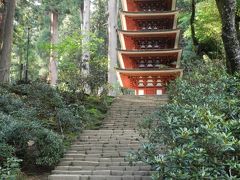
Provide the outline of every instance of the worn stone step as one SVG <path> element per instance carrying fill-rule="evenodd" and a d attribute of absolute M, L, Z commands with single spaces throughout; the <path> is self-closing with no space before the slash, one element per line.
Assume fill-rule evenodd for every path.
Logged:
<path fill-rule="evenodd" d="M 92 144 L 88 143 L 90 144 L 75 144 L 70 147 L 73 148 L 82 148 L 87 147 L 85 148 L 93 147 L 97 147 L 95 148 L 100 147 L 111 147 L 116 148 L 127 147 L 132 148 L 141 146 L 138 144 L 114 144 L 116 145 L 110 144 Z"/>
<path fill-rule="evenodd" d="M 88 161 L 63 161 L 58 165 L 63 166 L 128 166 L 129 164 L 129 162 L 104 162 Z M 136 162 L 135 165 L 137 166 L 139 166 L 146 165 L 142 162 Z"/>
<path fill-rule="evenodd" d="M 80 136 L 82 137 L 78 138 L 78 140 L 99 140 L 103 139 L 108 140 L 131 140 L 135 138 L 136 139 L 142 139 L 142 137 L 138 136 L 121 136 L 123 137 L 116 136 Z"/>
<path fill-rule="evenodd" d="M 110 155 L 118 155 L 116 156 L 123 155 L 129 155 L 127 154 L 131 152 L 131 150 L 125 151 L 98 151 L 90 150 L 92 151 L 80 151 L 76 153 L 72 154 L 74 153 L 65 154 L 65 157 L 72 158 L 82 158 L 87 156 L 90 157 L 104 157 L 105 155 L 109 156 Z M 83 152 L 85 153 L 82 153 Z"/>
<path fill-rule="evenodd" d="M 144 118 L 150 115 L 156 109 L 159 104 L 166 104 L 168 100 L 168 96 L 121 96 L 116 98 L 110 108 L 102 125 L 99 130 L 85 130 L 67 151 L 59 164 L 48 178 L 51 180 L 150 180 L 151 167 L 142 162 L 138 162 L 131 167 L 127 161 L 126 157 L 130 152 L 138 150 L 144 140 L 138 133 L 138 125 L 142 120 Z"/>
<path fill-rule="evenodd" d="M 97 175 L 90 175 L 92 176 L 84 175 L 78 175 L 60 174 L 57 174 L 49 176 L 49 180 L 150 180 L 152 179 L 151 176 L 113 176 Z"/>
<path fill-rule="evenodd" d="M 60 160 L 65 161 L 89 161 L 104 162 L 127 162 L 124 157 L 113 158 L 97 157 L 91 157 L 87 156 L 85 157 L 65 157 Z"/>
<path fill-rule="evenodd" d="M 112 146 L 106 147 L 102 146 L 100 147 L 96 147 L 93 146 L 89 147 L 81 147 L 77 150 L 81 151 L 80 150 L 84 151 L 89 150 L 97 150 L 112 151 L 122 151 L 137 150 L 138 148 L 138 146 L 132 147 L 133 148 L 129 147 L 110 147 Z M 68 150 L 67 153 L 70 153 Z M 74 150 L 69 150 L 72 151 Z"/>
<path fill-rule="evenodd" d="M 150 171 L 129 171 L 113 170 L 85 170 L 75 171 L 53 170 L 52 173 L 55 174 L 64 174 L 81 175 L 104 175 L 121 176 L 130 175 L 145 176 L 149 176 L 154 172 Z"/>
<path fill-rule="evenodd" d="M 64 171 L 68 170 L 71 171 L 88 170 L 112 170 L 129 171 L 151 171 L 151 166 L 146 166 L 147 165 L 143 166 L 58 166 L 54 169 L 57 170 L 66 170 Z"/>
<path fill-rule="evenodd" d="M 124 152 L 109 152 L 93 151 L 80 151 L 79 154 L 81 154 L 92 155 L 101 157 L 106 158 L 124 157 L 128 155 L 130 151 Z"/>

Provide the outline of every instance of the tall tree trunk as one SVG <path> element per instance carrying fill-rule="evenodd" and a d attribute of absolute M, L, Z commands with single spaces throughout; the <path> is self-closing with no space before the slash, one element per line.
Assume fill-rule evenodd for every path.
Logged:
<path fill-rule="evenodd" d="M 83 43 L 82 60 L 82 72 L 84 76 L 87 76 L 89 73 L 89 66 L 90 54 L 89 50 L 88 45 L 90 39 L 89 35 L 90 29 L 90 7 L 91 3 L 90 0 L 84 0 L 83 18 L 82 32 L 83 36 L 83 40 L 82 45 Z"/>
<path fill-rule="evenodd" d="M 238 41 L 240 42 L 240 16 L 238 15 L 236 15 L 236 20 L 235 24 L 238 37 Z"/>
<path fill-rule="evenodd" d="M 240 46 L 237 34 L 235 19 L 236 5 L 236 0 L 216 0 L 216 3 L 221 16 L 222 22 L 222 37 L 225 49 L 226 55 L 227 61 L 226 59 L 227 70 L 229 74 L 235 74 L 236 72 L 240 72 Z"/>
<path fill-rule="evenodd" d="M 49 76 L 50 84 L 53 86 L 57 85 L 58 76 L 57 59 L 57 54 L 54 50 L 53 46 L 57 44 L 58 40 L 58 13 L 56 11 L 52 11 L 50 12 L 51 20 L 51 28 L 50 26 L 51 34 L 51 47 L 50 54 L 49 71 Z"/>
<path fill-rule="evenodd" d="M 0 82 L 7 83 L 5 82 L 9 82 L 10 73 L 11 57 L 12 44 L 13 34 L 13 23 L 15 11 L 16 4 L 16 0 L 7 0 L 9 1 L 4 1 L 6 6 L 5 16 L 3 15 L 4 18 L 2 22 L 1 23 L 3 24 L 2 31 L 2 43 L 0 51 Z"/>
<path fill-rule="evenodd" d="M 192 0 L 192 12 L 190 20 L 191 32 L 192 41 L 194 46 L 196 50 L 196 52 L 198 52 L 198 48 L 199 44 L 197 37 L 196 39 L 195 25 L 196 9 L 196 1 L 194 0 Z"/>
<path fill-rule="evenodd" d="M 5 25 L 4 26 L 5 22 L 6 8 L 6 4 L 5 0 L 0 0 L 0 49 L 2 48 L 3 34 L 4 27 Z"/>
<path fill-rule="evenodd" d="M 108 5 L 108 11 L 109 15 L 108 22 L 108 31 L 109 35 L 108 50 L 108 83 L 112 86 L 112 90 L 110 90 L 109 95 L 114 96 L 116 96 L 116 89 L 114 89 L 114 88 L 117 83 L 117 77 L 115 69 L 117 66 L 117 35 L 118 9 L 118 0 L 109 0 Z"/>

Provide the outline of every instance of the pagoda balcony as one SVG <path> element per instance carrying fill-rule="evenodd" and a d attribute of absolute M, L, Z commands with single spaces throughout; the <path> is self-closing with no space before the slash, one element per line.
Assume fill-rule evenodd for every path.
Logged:
<path fill-rule="evenodd" d="M 179 68 L 180 64 L 180 60 L 182 52 L 181 48 L 176 50 L 164 51 L 119 51 L 118 54 L 118 58 L 120 63 L 120 67 L 123 69 L 155 69 L 174 68 Z"/>
<path fill-rule="evenodd" d="M 121 46 L 123 50 L 152 50 L 171 49 L 178 48 L 179 36 L 180 31 L 178 30 L 168 30 L 168 31 L 148 32 L 138 32 L 130 31 L 132 32 L 126 31 L 119 31 L 119 34 Z"/>
<path fill-rule="evenodd" d="M 175 10 L 176 8 L 176 0 L 122 0 L 123 9 L 124 11 L 137 12 L 157 12 L 168 11 Z"/>

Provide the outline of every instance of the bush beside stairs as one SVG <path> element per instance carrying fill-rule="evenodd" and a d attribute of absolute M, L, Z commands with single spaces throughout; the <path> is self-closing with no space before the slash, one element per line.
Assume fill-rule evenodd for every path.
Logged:
<path fill-rule="evenodd" d="M 158 104 L 163 104 L 167 103 L 167 96 L 121 96 L 116 98 L 108 112 L 102 126 L 99 130 L 85 130 L 77 140 L 66 153 L 59 164 L 48 178 L 50 180 L 151 180 L 151 167 L 141 162 L 136 162 L 134 165 L 130 166 L 126 158 L 129 152 L 137 150 L 143 140 L 139 135 L 137 131 L 137 125 L 140 120 L 153 112 Z"/>

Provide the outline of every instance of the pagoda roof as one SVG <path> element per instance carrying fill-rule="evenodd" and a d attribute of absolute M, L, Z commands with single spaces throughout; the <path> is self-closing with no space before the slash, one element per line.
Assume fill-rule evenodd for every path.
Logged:
<path fill-rule="evenodd" d="M 149 54 L 158 54 L 173 53 L 182 52 L 182 49 L 181 48 L 178 48 L 174 49 L 167 49 L 151 50 L 146 49 L 148 50 L 120 50 L 122 49 L 118 50 L 119 53 L 132 55 Z"/>
<path fill-rule="evenodd" d="M 179 34 L 180 33 L 180 29 L 163 29 L 165 30 L 149 31 L 130 31 L 122 30 L 118 30 L 120 36 L 121 34 L 126 35 L 130 35 L 134 37 L 134 36 L 138 37 L 139 35 L 142 36 L 140 35 L 147 36 L 152 36 L 153 34 L 153 38 L 155 34 L 156 35 L 158 36 L 164 34 L 177 34 L 175 33 Z"/>
<path fill-rule="evenodd" d="M 134 12 L 124 11 L 120 11 L 120 15 L 122 15 L 134 17 L 145 16 L 143 17 L 156 16 L 160 16 L 173 15 L 177 15 L 179 12 L 179 10 L 173 10 L 171 11 L 164 11 L 148 12 Z"/>
<path fill-rule="evenodd" d="M 182 76 L 183 69 L 179 68 L 174 68 L 158 69 L 150 69 L 152 70 L 146 69 L 124 69 L 116 68 L 116 70 L 118 73 L 122 73 L 126 74 L 139 76 L 139 74 L 144 75 L 165 75 L 180 74 L 178 75 Z"/>

